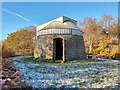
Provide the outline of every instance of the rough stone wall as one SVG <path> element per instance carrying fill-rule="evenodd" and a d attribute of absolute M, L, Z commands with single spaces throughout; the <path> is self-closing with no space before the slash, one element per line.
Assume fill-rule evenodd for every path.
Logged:
<path fill-rule="evenodd" d="M 64 35 L 41 35 L 40 37 L 39 35 L 36 41 L 36 45 L 34 55 L 35 56 L 43 57 L 47 59 L 53 59 L 53 39 L 57 38 L 61 38 L 64 39 L 65 43 L 64 41 L 65 46 L 63 46 L 65 49 L 65 60 L 75 60 L 83 58 L 86 58 L 84 43 L 82 36 L 65 35 Z"/>
<path fill-rule="evenodd" d="M 36 56 L 42 57 L 48 59 L 52 59 L 53 57 L 52 58 L 53 52 L 53 45 L 52 36 L 50 35 L 45 36 L 47 35 L 41 35 L 43 36 L 38 36 L 36 42 L 35 55 Z"/>
<path fill-rule="evenodd" d="M 84 41 L 82 36 L 78 36 L 74 35 L 76 36 L 70 35 L 67 37 L 66 36 L 65 43 L 65 56 L 66 60 L 75 60 L 82 59 L 86 58 L 85 48 Z"/>

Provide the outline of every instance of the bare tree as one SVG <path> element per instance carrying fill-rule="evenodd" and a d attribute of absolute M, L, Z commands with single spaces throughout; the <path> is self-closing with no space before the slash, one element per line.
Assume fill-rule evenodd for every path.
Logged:
<path fill-rule="evenodd" d="M 93 19 L 89 17 L 86 17 L 83 22 L 82 22 L 80 26 L 83 26 L 79 28 L 81 28 L 81 29 L 84 33 L 85 46 L 86 46 L 87 53 L 92 53 L 93 47 L 95 43 L 96 43 L 98 38 L 100 37 L 100 32 L 101 34 L 100 30 L 101 32 L 101 28 L 102 27 L 98 26 L 96 19 Z"/>

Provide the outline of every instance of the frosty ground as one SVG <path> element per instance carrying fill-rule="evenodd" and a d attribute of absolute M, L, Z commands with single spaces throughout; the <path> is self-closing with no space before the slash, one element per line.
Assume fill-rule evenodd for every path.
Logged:
<path fill-rule="evenodd" d="M 22 76 L 29 84 L 32 88 L 118 88 L 118 65 L 119 61 L 117 60 L 95 59 L 93 60 L 80 60 L 68 62 L 63 64 L 58 63 L 54 63 L 36 62 L 29 62 L 21 59 L 26 58 L 22 56 L 18 56 L 20 57 L 15 57 L 11 59 Z"/>

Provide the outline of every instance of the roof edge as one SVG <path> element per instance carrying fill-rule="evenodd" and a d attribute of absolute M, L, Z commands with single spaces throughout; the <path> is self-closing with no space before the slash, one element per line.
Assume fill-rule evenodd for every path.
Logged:
<path fill-rule="evenodd" d="M 63 23 L 66 21 L 70 21 L 77 25 L 77 21 L 72 19 L 65 16 L 60 16 L 62 17 L 59 17 L 55 19 L 45 23 L 40 25 L 36 27 L 38 31 L 39 30 L 40 30 L 52 22 L 57 21 L 59 21 Z"/>

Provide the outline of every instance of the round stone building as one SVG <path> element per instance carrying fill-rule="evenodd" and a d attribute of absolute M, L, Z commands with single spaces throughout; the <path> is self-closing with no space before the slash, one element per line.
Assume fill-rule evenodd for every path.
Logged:
<path fill-rule="evenodd" d="M 36 29 L 36 44 L 34 54 L 34 56 L 41 57 L 47 59 L 56 60 L 60 60 L 64 62 L 64 61 L 69 60 L 75 60 L 87 58 L 86 57 L 84 42 L 83 37 L 83 33 L 77 26 L 77 21 L 74 20 L 66 17 L 65 16 L 61 16 L 63 17 L 60 17 L 56 19 L 41 25 L 36 27 L 37 31 Z"/>

